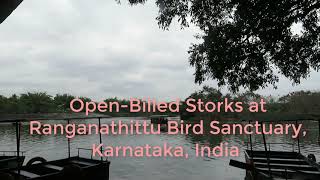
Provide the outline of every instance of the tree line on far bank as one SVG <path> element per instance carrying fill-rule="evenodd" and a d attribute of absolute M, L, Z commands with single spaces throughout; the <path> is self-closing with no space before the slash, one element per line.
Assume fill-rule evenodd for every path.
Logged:
<path fill-rule="evenodd" d="M 219 101 L 222 99 L 227 98 L 233 101 L 242 101 L 246 107 L 251 101 L 259 101 L 262 97 L 267 103 L 267 108 L 268 112 L 273 112 L 278 113 L 284 112 L 307 113 L 319 113 L 320 107 L 320 91 L 298 91 L 287 94 L 280 97 L 268 96 L 263 96 L 253 92 L 247 92 L 236 94 L 225 94 L 215 88 L 204 86 L 202 90 L 192 93 L 188 98 L 201 99 L 205 102 L 212 101 Z M 71 112 L 69 105 L 70 103 L 76 96 L 68 94 L 59 94 L 52 96 L 45 92 L 29 92 L 18 95 L 14 94 L 8 97 L 0 95 L 0 114 L 13 114 L 32 113 L 36 113 Z M 123 109 L 121 107 L 120 112 L 106 112 L 107 115 L 116 116 L 148 116 L 153 114 L 151 113 L 130 113 L 129 108 Z M 115 97 L 111 98 L 108 98 L 103 101 L 108 102 L 119 102 L 119 104 L 130 104 L 128 99 L 122 99 Z M 89 102 L 92 101 L 89 97 L 78 97 L 85 102 Z M 178 115 L 180 114 L 167 112 L 162 114 L 173 115 Z M 183 100 L 181 110 L 183 110 L 184 103 Z M 155 114 L 160 114 L 162 113 L 152 113 Z"/>

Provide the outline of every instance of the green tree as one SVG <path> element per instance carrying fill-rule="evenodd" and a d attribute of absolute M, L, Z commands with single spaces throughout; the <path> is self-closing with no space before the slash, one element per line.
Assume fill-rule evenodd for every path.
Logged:
<path fill-rule="evenodd" d="M 208 86 L 204 86 L 201 91 L 196 91 L 193 93 L 188 97 L 187 97 L 185 101 L 186 101 L 191 98 L 196 100 L 200 99 L 204 102 L 218 102 L 224 99 L 224 97 L 221 91 L 217 89 Z M 203 112 L 199 113 L 198 111 L 194 112 L 191 113 L 186 111 L 187 107 L 187 104 L 184 102 L 182 102 L 181 111 L 181 118 L 185 120 L 190 118 L 196 120 L 198 120 L 200 116 L 201 118 L 203 117 L 212 118 L 218 114 L 212 113 Z"/>
<path fill-rule="evenodd" d="M 26 113 L 46 113 L 52 111 L 53 107 L 53 101 L 51 96 L 44 92 L 39 92 L 31 93 L 29 92 L 25 94 L 21 94 L 20 99 L 20 101 L 23 107 L 23 112 Z"/>
<path fill-rule="evenodd" d="M 260 95 L 251 91 L 247 91 L 243 93 L 241 93 L 235 97 L 236 100 L 242 102 L 247 105 L 251 102 L 260 102 L 261 98 L 262 98 L 264 97 Z"/>
<path fill-rule="evenodd" d="M 304 113 L 319 113 L 320 105 L 320 92 L 302 91 L 297 91 L 295 92 L 290 93 L 287 95 L 283 96 L 279 99 L 279 103 L 282 103 L 283 107 L 283 111 L 289 112 Z"/>
<path fill-rule="evenodd" d="M 20 97 L 15 94 L 12 95 L 12 96 L 8 98 L 7 108 L 6 112 L 7 110 L 7 113 L 19 113 L 23 112 L 23 108 L 20 102 Z"/>
<path fill-rule="evenodd" d="M 58 94 L 54 97 L 53 101 L 57 111 L 64 112 L 70 111 L 70 102 L 76 97 L 68 94 Z"/>
<path fill-rule="evenodd" d="M 239 87 L 244 87 L 252 91 L 265 87 L 270 84 L 275 87 L 280 73 L 297 84 L 298 84 L 302 78 L 306 78 L 312 69 L 318 70 L 320 66 L 320 28 L 319 24 L 320 18 L 320 0 L 156 0 L 156 3 L 159 8 L 158 22 L 161 28 L 168 29 L 173 19 L 176 17 L 183 27 L 187 27 L 191 23 L 200 28 L 201 34 L 195 36 L 200 39 L 200 43 L 194 44 L 190 47 L 190 65 L 195 68 L 195 82 L 201 83 L 207 79 L 214 79 L 218 81 L 219 85 L 226 85 L 234 92 L 239 90 Z M 296 25 L 301 25 L 302 29 L 300 34 L 294 33 L 292 29 Z M 147 0 L 129 0 L 131 4 L 143 3 Z"/>
<path fill-rule="evenodd" d="M 6 113 L 7 111 L 7 105 L 8 101 L 6 97 L 1 95 L 0 96 L 0 113 Z"/>

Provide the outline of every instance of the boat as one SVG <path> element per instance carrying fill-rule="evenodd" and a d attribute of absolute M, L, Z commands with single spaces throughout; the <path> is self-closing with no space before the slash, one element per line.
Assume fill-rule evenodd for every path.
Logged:
<path fill-rule="evenodd" d="M 267 143 L 266 141 L 265 134 L 262 133 L 263 139 L 262 145 L 264 149 L 259 151 L 256 145 L 260 143 L 253 143 L 252 139 L 252 135 L 249 135 L 249 142 L 247 142 L 247 147 L 244 153 L 245 155 L 245 162 L 241 162 L 234 160 L 230 160 L 229 165 L 246 170 L 246 180 L 304 180 L 320 180 L 320 165 L 316 161 L 315 155 L 311 154 L 306 156 L 301 153 L 301 149 L 299 137 L 297 139 L 297 143 L 288 144 L 293 148 L 290 150 L 280 150 L 282 151 L 271 150 L 271 146 L 278 144 L 284 144 L 282 143 Z M 287 122 L 290 121 L 295 121 L 298 125 L 298 121 L 311 120 L 315 120 L 319 122 L 319 131 L 320 129 L 320 115 L 291 115 L 290 118 L 284 118 L 284 116 L 276 116 L 279 120 L 268 120 L 260 116 L 260 119 L 265 119 L 264 121 L 258 121 L 261 123 L 267 123 L 283 121 Z M 297 152 L 295 146 L 297 146 Z M 320 131 L 319 136 L 320 138 Z"/>
<path fill-rule="evenodd" d="M 72 179 L 89 180 L 93 179 L 102 180 L 109 180 L 109 173 L 110 161 L 101 157 L 100 159 L 94 159 L 92 156 L 92 149 L 78 148 L 77 156 L 71 156 L 70 139 L 68 139 L 68 155 L 64 158 L 51 161 L 47 161 L 44 157 L 32 157 L 24 166 L 21 161 L 24 157 L 20 148 L 20 127 L 21 123 L 26 123 L 32 120 L 63 120 L 70 124 L 70 121 L 91 119 L 97 119 L 100 127 L 102 118 L 108 118 L 111 116 L 107 116 L 94 114 L 87 116 L 81 113 L 64 113 L 62 114 L 56 113 L 50 114 L 40 114 L 10 115 L 0 116 L 0 123 L 9 123 L 7 122 L 15 123 L 16 127 L 16 156 L 12 158 L 15 159 L 16 166 L 11 166 L 9 162 L 10 158 L 3 156 L 4 162 L 3 164 L 4 168 L 0 169 L 0 179 L 21 180 L 41 180 Z M 84 157 L 80 155 L 82 151 L 91 151 L 91 157 Z M 99 139 L 99 143 L 102 144 L 102 137 L 100 133 Z"/>
<path fill-rule="evenodd" d="M 156 124 L 160 125 L 160 130 L 165 132 L 168 131 L 168 122 L 172 122 L 173 121 L 178 123 L 179 125 L 180 123 L 180 117 L 178 116 L 170 117 L 167 115 L 153 115 L 149 117 L 151 118 L 150 119 L 152 124 Z"/>
<path fill-rule="evenodd" d="M 23 151 L 22 153 L 21 151 L 22 155 L 18 157 L 16 154 L 18 152 L 14 151 L 0 151 L 0 169 L 13 168 L 17 168 L 18 166 L 22 166 L 25 159 L 25 156 L 23 156 Z"/>
<path fill-rule="evenodd" d="M 156 124 L 167 124 L 168 122 L 168 117 L 170 116 L 166 115 L 153 115 L 151 116 L 150 117 L 151 123 Z"/>
<path fill-rule="evenodd" d="M 167 127 L 169 116 L 165 115 L 153 115 L 149 117 L 151 118 L 150 119 L 152 124 L 156 124 L 160 125 L 160 130 L 165 132 L 166 130 L 167 132 L 167 128 L 169 127 Z"/>

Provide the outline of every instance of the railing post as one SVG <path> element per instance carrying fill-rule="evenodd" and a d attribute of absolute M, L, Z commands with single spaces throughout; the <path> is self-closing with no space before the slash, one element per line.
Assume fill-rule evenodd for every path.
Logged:
<path fill-rule="evenodd" d="M 288 175 L 287 168 L 285 168 L 285 176 L 286 180 L 288 180 Z"/>
<path fill-rule="evenodd" d="M 318 120 L 318 142 L 320 146 L 320 117 Z"/>
<path fill-rule="evenodd" d="M 265 149 L 267 160 L 267 161 L 269 172 L 270 177 L 272 177 L 272 174 L 270 164 L 270 153 L 267 148 L 267 145 L 265 135 L 262 128 L 263 126 L 263 122 L 261 122 L 261 130 L 263 138 L 264 147 Z"/>
<path fill-rule="evenodd" d="M 252 142 L 253 144 L 252 140 L 252 136 L 250 132 L 249 136 L 250 146 L 252 161 L 253 159 L 253 147 Z M 249 120 L 249 124 L 251 124 L 251 120 Z M 252 130 L 251 127 L 250 130 Z"/>
<path fill-rule="evenodd" d="M 66 138 L 68 139 L 68 156 L 69 160 L 71 156 L 71 151 L 70 142 L 70 138 Z M 70 120 L 68 118 L 67 120 L 67 124 L 69 125 L 70 124 Z"/>
<path fill-rule="evenodd" d="M 298 134 L 298 140 L 297 138 L 298 144 L 298 152 L 301 153 L 300 146 L 300 134 Z M 296 127 L 298 124 L 298 120 L 296 120 Z"/>
<path fill-rule="evenodd" d="M 99 124 L 99 140 L 100 144 L 102 144 L 102 140 L 101 129 L 101 118 L 100 117 L 98 118 Z M 101 146 L 100 150 L 102 153 L 103 149 L 102 146 Z M 103 157 L 101 155 L 101 161 L 103 161 Z M 92 153 L 91 152 L 91 154 L 92 154 Z"/>
<path fill-rule="evenodd" d="M 21 138 L 20 133 L 20 124 L 17 120 L 15 124 L 16 126 L 16 140 L 17 154 L 18 162 L 20 159 L 20 136 Z M 20 163 L 18 163 L 18 173 L 20 176 Z"/>

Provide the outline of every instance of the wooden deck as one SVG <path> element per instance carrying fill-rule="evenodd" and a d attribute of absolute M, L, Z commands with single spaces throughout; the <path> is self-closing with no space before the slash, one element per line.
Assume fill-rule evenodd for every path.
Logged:
<path fill-rule="evenodd" d="M 261 173 L 266 177 L 261 179 L 267 179 L 271 177 L 271 179 L 293 179 L 302 180 L 306 179 L 311 180 L 320 180 L 320 166 L 314 162 L 309 160 L 301 154 L 296 152 L 271 151 L 252 151 L 248 150 L 245 152 L 246 158 L 246 162 L 253 165 L 257 172 L 247 172 L 247 176 L 252 176 L 248 179 L 260 179 L 262 177 L 256 178 L 257 174 Z"/>

